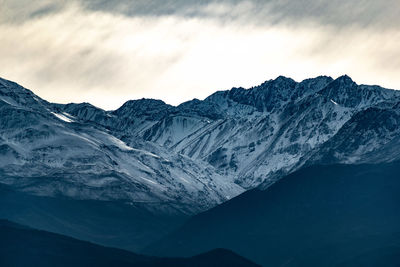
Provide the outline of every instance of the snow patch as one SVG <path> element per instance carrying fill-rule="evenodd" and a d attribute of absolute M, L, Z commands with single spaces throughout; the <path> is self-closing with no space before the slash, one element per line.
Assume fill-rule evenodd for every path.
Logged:
<path fill-rule="evenodd" d="M 154 158 L 160 159 L 161 157 L 150 152 L 138 149 L 131 148 L 132 151 L 135 151 L 139 153 L 146 154 L 144 155 L 150 156 Z"/>
<path fill-rule="evenodd" d="M 134 149 L 130 147 L 125 143 L 119 139 L 115 137 L 111 136 L 109 136 L 109 140 L 116 146 L 122 150 L 129 151 L 133 151 Z"/>
<path fill-rule="evenodd" d="M 70 123 L 74 122 L 73 120 L 62 114 L 57 113 L 53 112 L 51 112 L 54 116 L 61 120 L 65 122 Z"/>
<path fill-rule="evenodd" d="M 145 178 L 141 176 L 140 178 L 147 182 L 151 183 L 152 184 L 157 185 L 159 184 L 149 179 Z"/>
<path fill-rule="evenodd" d="M 63 111 L 63 115 L 71 119 L 75 119 L 77 118 L 68 113 L 64 112 Z"/>
<path fill-rule="evenodd" d="M 1 100 L 6 103 L 12 106 L 16 106 L 3 98 L 0 98 L 0 100 Z"/>
<path fill-rule="evenodd" d="M 333 104 L 338 105 L 338 103 L 331 99 L 330 100 Z"/>

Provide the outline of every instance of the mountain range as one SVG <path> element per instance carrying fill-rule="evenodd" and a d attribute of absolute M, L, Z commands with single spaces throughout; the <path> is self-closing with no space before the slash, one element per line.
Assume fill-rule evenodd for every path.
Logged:
<path fill-rule="evenodd" d="M 173 229 L 178 229 L 191 216 L 206 211 L 253 190 L 266 191 L 284 177 L 309 166 L 332 164 L 388 164 L 400 160 L 400 91 L 386 89 L 378 86 L 359 85 L 346 75 L 335 79 L 323 76 L 298 82 L 282 76 L 249 89 L 239 88 L 217 92 L 202 100 L 195 99 L 176 106 L 169 105 L 160 100 L 146 99 L 128 101 L 117 110 L 105 111 L 88 103 L 55 104 L 42 99 L 31 91 L 11 81 L 0 79 L 0 172 L 1 194 L 0 216 L 23 224 L 111 246 L 134 250 L 140 250 L 151 245 Z M 109 235 L 104 229 L 110 229 Z"/>

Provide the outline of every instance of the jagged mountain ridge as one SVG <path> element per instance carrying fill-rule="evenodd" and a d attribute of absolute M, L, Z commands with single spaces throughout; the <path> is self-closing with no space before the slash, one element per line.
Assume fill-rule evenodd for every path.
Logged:
<path fill-rule="evenodd" d="M 163 206 L 192 213 L 212 207 L 246 190 L 260 186 L 266 187 L 284 175 L 309 164 L 325 162 L 334 163 L 351 163 L 392 161 L 400 157 L 392 145 L 398 145 L 398 132 L 400 92 L 375 86 L 358 85 L 346 75 L 335 80 L 329 77 L 323 76 L 298 82 L 282 76 L 249 89 L 239 88 L 217 92 L 203 100 L 192 100 L 175 107 L 158 100 L 145 99 L 129 101 L 116 111 L 105 111 L 87 103 L 62 105 L 49 103 L 41 99 L 28 90 L 5 80 L 1 80 L 0 96 L 1 128 L 1 159 L 2 182 L 36 194 L 65 195 L 72 197 L 96 199 L 121 199 L 134 202 L 146 202 L 150 205 Z M 367 123 L 371 117 L 380 119 L 372 125 Z M 364 138 L 357 139 L 355 133 Z M 387 156 L 389 148 L 393 152 Z M 379 153 L 386 153 L 382 158 Z M 347 140 L 352 142 L 349 147 Z"/>
<path fill-rule="evenodd" d="M 148 143 L 143 140 L 135 140 L 135 147 L 129 146 L 100 124 L 88 123 L 60 109 L 60 105 L 55 105 L 41 99 L 28 90 L 12 82 L 1 80 L 0 87 L 0 164 L 1 182 L 23 191 L 45 196 L 65 196 L 78 199 L 115 200 L 146 204 L 148 208 L 188 213 L 192 213 L 215 205 L 242 192 L 242 188 L 232 182 L 227 182 L 208 165 L 178 154 L 171 154 L 165 149 L 155 144 Z M 94 117 L 104 114 L 108 118 L 113 116 L 88 104 L 81 104 L 80 106 L 95 113 Z"/>
<path fill-rule="evenodd" d="M 139 100 L 134 102 L 138 106 L 144 106 L 149 110 L 159 109 L 162 113 L 156 117 L 150 112 L 144 116 L 126 118 L 122 127 L 118 125 L 119 121 L 106 123 L 107 127 L 123 129 L 124 135 L 120 137 L 128 143 L 137 138 L 142 138 L 199 161 L 204 161 L 214 166 L 222 176 L 234 177 L 234 181 L 246 189 L 254 188 L 261 184 L 269 185 L 283 175 L 291 172 L 306 164 L 311 164 L 323 156 L 319 153 L 332 153 L 328 145 L 320 152 L 320 147 L 337 134 L 342 127 L 351 123 L 353 116 L 362 116 L 372 108 L 383 109 L 392 116 L 397 116 L 394 108 L 399 101 L 400 92 L 375 86 L 358 85 L 346 75 L 334 80 L 329 77 L 323 76 L 312 79 L 308 79 L 298 83 L 288 78 L 280 77 L 249 89 L 239 88 L 214 93 L 203 101 L 195 100 L 173 107 L 155 100 Z M 337 158 L 335 162 L 368 162 L 368 157 L 358 156 L 356 161 L 345 157 L 346 152 L 343 157 Z M 396 136 L 395 132 L 390 132 L 387 141 L 378 141 L 383 145 Z M 126 104 L 118 110 L 110 113 L 126 114 Z M 345 141 L 348 137 L 342 135 L 341 140 Z M 354 152 L 358 149 L 355 143 Z"/>
<path fill-rule="evenodd" d="M 215 119 L 209 128 L 205 125 L 200 127 L 199 131 L 188 134 L 185 138 L 177 142 L 170 142 L 174 136 L 165 136 L 169 129 L 162 129 L 162 123 L 148 131 L 153 134 L 145 135 L 146 139 L 156 142 L 196 159 L 205 160 L 218 169 L 221 174 L 234 177 L 235 181 L 246 189 L 253 188 L 261 184 L 269 184 L 282 176 L 299 168 L 306 162 L 305 158 L 311 153 L 318 155 L 320 146 L 335 136 L 338 132 L 353 116 L 367 112 L 371 107 L 384 108 L 389 113 L 396 117 L 396 111 L 389 105 L 399 103 L 399 92 L 385 89 L 375 86 L 358 86 L 347 75 L 334 80 L 328 77 L 320 77 L 297 83 L 287 78 L 279 77 L 275 80 L 267 82 L 258 87 L 247 90 L 240 88 L 214 94 L 202 102 L 197 102 L 197 106 L 212 105 L 218 108 L 223 115 L 223 119 Z M 347 162 L 348 158 L 338 158 L 336 162 Z M 361 154 L 358 161 L 368 161 Z M 396 136 L 393 132 L 390 140 Z M 342 140 L 349 138 L 342 136 Z M 176 118 L 174 113 L 171 117 Z M 172 119 L 168 117 L 165 121 Z"/>

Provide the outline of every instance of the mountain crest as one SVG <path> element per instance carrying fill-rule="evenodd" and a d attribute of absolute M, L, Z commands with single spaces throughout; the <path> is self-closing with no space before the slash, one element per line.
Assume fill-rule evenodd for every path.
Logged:
<path fill-rule="evenodd" d="M 329 154 L 334 144 L 342 150 L 334 157 L 338 162 L 367 160 L 366 154 L 376 151 L 379 158 L 387 159 L 378 152 L 387 150 L 388 141 L 396 145 L 399 112 L 392 110 L 396 99 L 400 99 L 400 92 L 373 86 L 358 85 L 347 76 L 342 76 L 334 80 L 330 77 L 322 76 L 297 83 L 292 79 L 281 76 L 250 89 L 237 88 L 227 91 L 218 92 L 203 100 L 192 100 L 175 107 L 160 100 L 144 99 L 128 101 L 116 111 L 104 111 L 88 104 L 55 105 L 41 100 L 28 90 L 20 90 L 18 85 L 2 80 L 0 87 L 4 87 L 0 96 L 0 118 L 0 166 L 6 174 L 26 179 L 11 179 L 16 186 L 34 192 L 45 186 L 49 193 L 61 191 L 67 195 L 73 193 L 80 197 L 156 201 L 169 199 L 170 203 L 186 204 L 196 202 L 200 203 L 198 209 L 207 208 L 236 195 L 244 190 L 272 183 L 284 175 L 298 169 L 317 153 Z M 373 115 L 382 119 L 383 124 L 356 124 L 355 118 L 369 118 Z M 342 145 L 339 140 L 353 140 L 352 146 Z M 357 126 L 358 137 L 354 139 L 352 127 Z M 370 107 L 380 108 L 375 112 L 366 113 Z M 332 145 L 322 148 L 330 140 L 336 140 Z M 37 184 L 34 177 L 48 177 L 41 180 Z M 62 174 L 68 171 L 68 181 Z M 400 157 L 392 151 L 392 158 Z M 340 138 L 332 139 L 340 133 Z M 344 132 L 343 126 L 350 130 Z"/>

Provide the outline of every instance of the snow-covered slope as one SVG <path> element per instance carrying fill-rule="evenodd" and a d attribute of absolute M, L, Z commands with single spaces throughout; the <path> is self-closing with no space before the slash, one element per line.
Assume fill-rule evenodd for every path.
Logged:
<path fill-rule="evenodd" d="M 307 162 L 312 162 L 309 158 L 311 152 L 316 159 L 321 148 L 330 151 L 334 148 L 324 144 L 338 134 L 342 134 L 338 139 L 345 143 L 354 133 L 348 132 L 343 136 L 341 129 L 349 124 L 355 116 L 374 107 L 384 109 L 390 116 L 396 117 L 397 112 L 392 105 L 384 105 L 388 102 L 399 103 L 400 92 L 373 86 L 358 85 L 347 76 L 343 76 L 335 80 L 323 76 L 297 83 L 291 79 L 279 77 L 275 80 L 268 81 L 259 86 L 250 89 L 236 88 L 229 91 L 218 92 L 202 101 L 194 100 L 181 105 L 147 130 L 140 136 L 149 141 L 154 142 L 193 159 L 207 162 L 216 168 L 221 175 L 234 178 L 235 182 L 247 189 L 254 188 L 261 184 L 268 185 L 284 175 L 297 169 Z M 387 142 L 396 137 L 396 133 L 388 133 L 384 136 L 376 135 L 370 142 L 376 141 L 378 150 L 383 139 Z M 343 157 L 337 161 L 341 162 L 366 161 L 369 157 L 363 151 L 358 159 Z M 376 132 L 385 127 L 385 119 L 381 125 L 374 124 Z M 398 127 L 398 122 L 394 121 L 394 128 Z"/>
<path fill-rule="evenodd" d="M 300 168 L 305 164 L 339 162 L 347 163 L 392 161 L 399 158 L 400 92 L 375 86 L 356 85 L 347 75 L 334 80 L 329 77 L 322 76 L 298 82 L 282 76 L 250 89 L 237 88 L 227 91 L 219 91 L 202 101 L 193 100 L 175 107 L 158 100 L 145 99 L 129 101 L 116 111 L 104 111 L 87 103 L 62 105 L 50 103 L 37 97 L 30 91 L 6 80 L 0 80 L 0 182 L 10 185 L 19 190 L 47 196 L 61 195 L 79 199 L 121 200 L 128 202 L 142 202 L 150 209 L 194 213 L 212 207 L 249 189 L 260 186 L 267 186 L 284 175 Z"/>
<path fill-rule="evenodd" d="M 49 196 L 61 195 L 77 199 L 120 200 L 130 202 L 143 202 L 150 209 L 185 212 L 191 213 L 211 207 L 243 192 L 242 188 L 230 180 L 216 173 L 213 167 L 203 162 L 196 162 L 183 155 L 172 153 L 160 146 L 137 139 L 128 145 L 106 128 L 97 124 L 83 121 L 82 116 L 88 116 L 87 121 L 115 116 L 86 104 L 80 106 L 89 109 L 85 112 L 79 111 L 79 105 L 71 113 L 67 112 L 71 105 L 65 106 L 66 111 L 60 109 L 60 105 L 53 105 L 35 96 L 29 91 L 11 82 L 0 80 L 0 182 L 11 185 L 15 188 L 38 195 Z"/>

